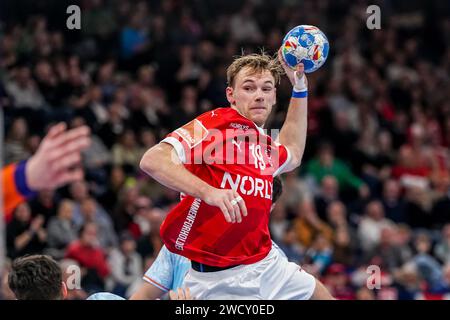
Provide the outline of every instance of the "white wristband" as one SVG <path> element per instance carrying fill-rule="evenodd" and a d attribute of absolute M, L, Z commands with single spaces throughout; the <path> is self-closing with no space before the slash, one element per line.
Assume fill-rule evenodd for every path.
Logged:
<path fill-rule="evenodd" d="M 304 92 L 308 90 L 307 82 L 305 74 L 303 73 L 301 77 L 299 78 L 297 74 L 297 71 L 295 71 L 294 75 L 295 83 L 293 89 L 294 92 Z"/>

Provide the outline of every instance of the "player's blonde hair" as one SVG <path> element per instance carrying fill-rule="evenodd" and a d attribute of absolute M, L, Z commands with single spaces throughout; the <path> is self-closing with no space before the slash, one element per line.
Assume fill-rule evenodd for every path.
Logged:
<path fill-rule="evenodd" d="M 284 73 L 283 69 L 276 57 L 271 57 L 263 51 L 259 54 L 250 54 L 246 55 L 238 56 L 228 68 L 227 71 L 227 83 L 229 87 L 234 87 L 234 81 L 238 73 L 244 68 L 248 68 L 253 71 L 251 74 L 261 73 L 265 71 L 269 71 L 274 78 L 276 85 L 280 82 L 281 75 Z"/>

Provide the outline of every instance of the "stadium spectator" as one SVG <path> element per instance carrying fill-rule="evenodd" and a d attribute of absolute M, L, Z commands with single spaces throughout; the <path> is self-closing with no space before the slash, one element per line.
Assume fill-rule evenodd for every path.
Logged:
<path fill-rule="evenodd" d="M 369 251 L 374 249 L 380 242 L 381 237 L 381 233 L 383 229 L 392 226 L 392 222 L 385 218 L 384 211 L 382 204 L 378 201 L 370 201 L 365 208 L 365 212 L 359 224 L 358 229 L 358 234 L 361 242 L 361 246 L 364 251 Z"/>
<path fill-rule="evenodd" d="M 5 145 L 5 164 L 16 162 L 27 159 L 30 155 L 26 145 L 26 140 L 28 133 L 28 126 L 24 118 L 17 118 L 13 122 L 6 138 Z"/>
<path fill-rule="evenodd" d="M 413 257 L 410 255 L 408 256 L 403 254 L 401 247 L 396 244 L 395 237 L 395 233 L 398 232 L 396 227 L 392 226 L 388 227 L 384 227 L 381 231 L 379 244 L 371 251 L 367 252 L 366 262 L 375 261 L 379 262 L 379 267 L 386 271 L 393 273 L 395 272 L 409 260 Z"/>
<path fill-rule="evenodd" d="M 275 243 L 280 244 L 285 234 L 290 227 L 289 222 L 286 218 L 286 209 L 282 206 L 285 204 L 281 200 L 273 210 L 271 214 L 271 219 L 269 227 L 271 234 L 272 239 Z"/>
<path fill-rule="evenodd" d="M 117 166 L 124 166 L 129 173 L 134 173 L 137 166 L 143 153 L 142 149 L 138 146 L 135 135 L 133 131 L 127 128 L 122 134 L 118 142 L 112 148 L 112 154 L 113 164 Z"/>
<path fill-rule="evenodd" d="M 143 264 L 141 256 L 136 251 L 136 243 L 131 234 L 125 232 L 120 236 L 119 247 L 118 249 L 114 249 L 110 252 L 108 260 L 111 272 L 111 276 L 114 286 L 112 293 L 129 298 L 126 295 L 128 288 L 141 279 L 143 272 L 142 268 Z"/>
<path fill-rule="evenodd" d="M 41 93 L 31 75 L 30 67 L 24 66 L 19 66 L 13 70 L 12 77 L 6 84 L 5 88 L 9 96 L 13 99 L 15 108 L 27 109 L 29 111 L 42 109 L 44 106 L 44 100 Z"/>
<path fill-rule="evenodd" d="M 58 209 L 57 215 L 51 218 L 48 224 L 48 236 L 47 240 L 48 244 L 47 253 L 56 259 L 60 259 L 64 257 L 65 250 L 68 245 L 72 242 L 77 239 L 77 230 L 72 220 L 73 210 L 73 202 L 67 199 L 65 199 L 60 202 Z"/>
<path fill-rule="evenodd" d="M 442 279 L 441 267 L 438 262 L 431 254 L 432 243 L 430 237 L 425 233 L 419 233 L 414 242 L 416 254 L 412 259 L 416 266 L 419 274 L 426 282 L 430 290 L 431 291 L 435 290 L 439 285 Z"/>
<path fill-rule="evenodd" d="M 91 180 L 95 182 L 100 186 L 104 186 L 106 184 L 107 176 L 107 166 L 111 164 L 111 156 L 110 152 L 98 136 L 94 134 L 91 134 L 91 143 L 89 147 L 83 151 L 83 165 L 85 169 L 86 174 L 86 178 Z M 77 128 L 86 125 L 84 118 L 80 117 L 75 117 L 71 122 L 71 128 Z"/>
<path fill-rule="evenodd" d="M 435 288 L 435 291 L 440 293 L 449 294 L 450 292 L 450 264 L 446 263 L 442 268 L 442 273 L 443 277 L 437 288 Z"/>
<path fill-rule="evenodd" d="M 287 218 L 290 219 L 296 215 L 297 209 L 302 201 L 311 198 L 313 192 L 308 188 L 309 186 L 308 184 L 298 178 L 298 170 L 284 174 L 284 191 L 282 197 L 282 202 L 285 207 L 286 211 Z"/>
<path fill-rule="evenodd" d="M 356 300 L 376 300 L 376 297 L 374 291 L 369 289 L 368 288 L 363 286 L 358 289 L 357 289 L 355 297 Z"/>
<path fill-rule="evenodd" d="M 48 222 L 50 218 L 55 217 L 58 205 L 58 201 L 57 196 L 54 190 L 48 189 L 44 189 L 38 193 L 36 197 L 29 202 L 30 207 L 33 217 L 40 215 L 44 216 L 44 228 L 46 227 Z"/>
<path fill-rule="evenodd" d="M 110 274 L 110 269 L 106 259 L 106 252 L 99 246 L 98 233 L 98 229 L 96 223 L 88 222 L 82 226 L 79 232 L 79 239 L 71 243 L 67 248 L 65 255 L 65 259 L 72 259 L 76 261 L 82 269 L 82 277 L 81 284 L 85 291 L 88 293 L 103 291 L 105 287 L 105 280 Z"/>
<path fill-rule="evenodd" d="M 315 179 L 316 183 L 320 183 L 325 176 L 330 175 L 334 176 L 338 183 L 339 187 L 343 192 L 348 191 L 352 188 L 358 190 L 361 197 L 367 197 L 369 192 L 367 187 L 362 180 L 354 175 L 346 164 L 339 159 L 335 158 L 333 148 L 329 143 L 325 143 L 320 146 L 317 157 L 310 160 L 306 165 L 306 174 L 311 176 Z"/>
<path fill-rule="evenodd" d="M 89 193 L 89 187 L 86 181 L 84 180 L 79 180 L 81 181 L 76 181 L 70 184 L 69 187 L 69 193 L 71 198 L 74 203 L 74 215 L 73 219 L 76 224 L 81 225 L 81 223 L 77 221 L 81 220 L 81 216 L 80 211 L 81 203 L 90 196 Z"/>
<path fill-rule="evenodd" d="M 440 183 L 435 185 L 438 190 L 436 190 L 435 200 L 432 206 L 431 213 L 432 217 L 433 225 L 432 227 L 437 228 L 442 228 L 450 219 L 450 180 L 447 174 L 445 177 L 440 179 Z"/>
<path fill-rule="evenodd" d="M 139 239 L 137 243 L 137 251 L 141 256 L 144 259 L 157 255 L 162 246 L 163 245 L 159 235 L 159 230 L 162 223 L 164 219 L 165 213 L 159 209 L 155 208 L 147 215 L 150 226 L 150 231 L 142 235 Z"/>
<path fill-rule="evenodd" d="M 323 234 L 317 234 L 308 250 L 305 253 L 305 261 L 309 264 L 313 274 L 323 274 L 327 268 L 333 261 L 333 251 L 331 243 Z"/>
<path fill-rule="evenodd" d="M 412 239 L 413 233 L 410 227 L 406 224 L 398 224 L 397 227 L 397 231 L 395 235 L 395 242 L 396 244 L 400 249 L 402 253 L 403 259 L 408 260 L 413 255 L 412 244 Z"/>
<path fill-rule="evenodd" d="M 125 183 L 120 191 L 119 196 L 118 194 L 117 204 L 112 213 L 113 220 L 114 222 L 115 230 L 120 233 L 128 229 L 132 225 L 136 211 L 137 200 L 139 197 L 139 189 L 135 179 L 130 177 Z"/>
<path fill-rule="evenodd" d="M 405 204 L 401 196 L 401 187 L 397 180 L 390 179 L 386 180 L 383 186 L 383 192 L 382 201 L 383 205 L 386 215 L 386 217 L 396 223 L 405 223 L 407 219 L 405 209 Z"/>
<path fill-rule="evenodd" d="M 398 300 L 414 300 L 419 293 L 423 290 L 424 283 L 419 274 L 416 266 L 413 262 L 409 262 L 403 266 L 399 272 L 395 275 L 396 279 L 396 287 L 398 291 Z"/>
<path fill-rule="evenodd" d="M 100 203 L 101 203 L 107 212 L 112 212 L 117 204 L 118 199 L 120 190 L 122 190 L 126 180 L 126 176 L 124 170 L 119 166 L 115 166 L 110 170 L 109 180 L 107 184 L 107 189 L 99 198 Z"/>
<path fill-rule="evenodd" d="M 140 196 L 136 201 L 136 210 L 132 221 L 128 227 L 128 230 L 132 235 L 135 240 L 142 236 L 142 235 L 147 233 L 151 230 L 151 225 L 149 217 L 151 214 L 152 207 L 152 203 L 151 199 L 145 196 Z"/>
<path fill-rule="evenodd" d="M 300 263 L 303 259 L 304 251 L 303 249 L 296 240 L 297 236 L 295 230 L 291 224 L 283 233 L 283 237 L 281 241 L 277 242 L 280 248 L 285 254 L 289 261 L 296 263 Z"/>
<path fill-rule="evenodd" d="M 28 203 L 22 203 L 16 207 L 12 221 L 7 225 L 6 234 L 7 255 L 12 259 L 28 254 L 39 253 L 44 249 L 47 237 L 47 231 L 43 228 L 44 220 L 43 216 L 39 216 L 32 218 L 30 209 Z"/>
<path fill-rule="evenodd" d="M 355 257 L 354 252 L 358 250 L 358 238 L 356 232 L 353 227 L 349 224 L 346 209 L 343 203 L 339 201 L 334 201 L 329 204 L 327 208 L 327 220 L 334 232 L 333 239 L 333 261 L 345 265 L 353 265 Z"/>
<path fill-rule="evenodd" d="M 315 210 L 314 203 L 310 200 L 304 200 L 300 205 L 298 211 L 298 215 L 294 221 L 294 225 L 297 235 L 300 244 L 306 247 L 310 247 L 314 239 L 318 235 L 323 234 L 328 241 L 332 241 L 333 233 L 332 228 L 319 218 Z"/>
<path fill-rule="evenodd" d="M 82 201 L 80 209 L 81 219 L 76 221 L 75 226 L 80 227 L 88 222 L 95 223 L 98 231 L 97 236 L 99 243 L 100 247 L 104 249 L 104 250 L 108 250 L 116 246 L 118 242 L 116 233 L 114 231 L 113 223 L 109 215 L 102 210 L 94 198 L 88 197 Z"/>
<path fill-rule="evenodd" d="M 440 241 L 437 243 L 434 249 L 434 254 L 442 263 L 446 264 L 450 263 L 450 224 L 446 224 L 442 230 L 441 237 Z"/>
<path fill-rule="evenodd" d="M 253 17 L 253 13 L 254 9 L 252 3 L 249 1 L 244 4 L 241 10 L 237 14 L 233 16 L 230 22 L 230 26 L 231 34 L 232 39 L 240 43 L 261 43 L 263 39 L 263 35 L 257 22 Z"/>
<path fill-rule="evenodd" d="M 355 294 L 350 285 L 349 277 L 346 273 L 345 267 L 344 265 L 335 263 L 329 266 L 326 272 L 324 283 L 333 295 L 335 297 L 339 300 L 351 300 L 355 299 Z"/>
<path fill-rule="evenodd" d="M 319 193 L 314 200 L 318 215 L 322 220 L 327 221 L 327 209 L 330 204 L 334 201 L 339 200 L 339 189 L 337 181 L 335 177 L 331 175 L 329 175 L 322 178 Z"/>

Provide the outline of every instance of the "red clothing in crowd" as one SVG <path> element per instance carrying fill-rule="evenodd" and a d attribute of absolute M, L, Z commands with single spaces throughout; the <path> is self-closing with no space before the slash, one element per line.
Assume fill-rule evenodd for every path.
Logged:
<path fill-rule="evenodd" d="M 110 269 L 107 262 L 105 253 L 101 248 L 97 247 L 93 247 L 84 245 L 78 240 L 70 244 L 67 250 L 65 258 L 73 259 L 79 262 L 80 266 L 90 269 L 95 269 L 102 278 L 107 277 L 110 273 Z"/>

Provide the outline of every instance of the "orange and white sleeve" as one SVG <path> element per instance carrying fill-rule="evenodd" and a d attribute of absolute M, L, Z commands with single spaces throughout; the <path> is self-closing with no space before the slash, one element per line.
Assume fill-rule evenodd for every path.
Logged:
<path fill-rule="evenodd" d="M 26 161 L 22 161 L 22 162 L 11 164 L 3 168 L 2 169 L 2 182 L 4 202 L 4 208 L 5 218 L 8 222 L 12 217 L 12 213 L 15 208 L 21 203 L 34 196 L 36 193 L 29 188 L 26 181 Z"/>
<path fill-rule="evenodd" d="M 161 142 L 167 143 L 173 146 L 181 162 L 185 164 L 189 163 L 193 163 L 194 153 L 202 143 L 208 136 L 210 128 L 214 126 L 207 118 L 206 114 L 202 114 L 196 118 L 167 135 Z"/>

